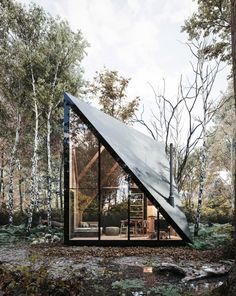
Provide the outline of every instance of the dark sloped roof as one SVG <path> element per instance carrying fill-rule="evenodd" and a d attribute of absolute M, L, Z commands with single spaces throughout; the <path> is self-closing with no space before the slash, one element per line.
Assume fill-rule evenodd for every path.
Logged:
<path fill-rule="evenodd" d="M 169 162 L 166 156 L 163 143 L 156 141 L 131 127 L 127 126 L 122 122 L 104 113 L 67 93 L 65 93 L 65 99 L 69 100 L 79 114 L 100 138 L 107 149 L 107 144 L 122 164 L 122 165 L 132 176 L 134 180 L 140 188 L 144 190 L 148 198 L 152 200 L 156 206 L 160 206 L 164 215 L 183 239 L 191 242 L 191 237 L 185 215 L 180 209 L 181 203 L 174 183 L 174 204 L 176 205 L 172 206 L 168 203 L 170 182 L 169 181 Z"/>

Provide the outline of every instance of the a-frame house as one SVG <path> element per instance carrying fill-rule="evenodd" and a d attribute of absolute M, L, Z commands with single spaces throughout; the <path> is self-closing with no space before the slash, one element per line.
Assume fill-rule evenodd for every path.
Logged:
<path fill-rule="evenodd" d="M 64 100 L 64 213 L 65 243 L 73 245 L 92 245 L 111 246 L 145 245 L 149 246 L 168 245 L 179 245 L 185 243 L 191 243 L 191 236 L 185 215 L 181 209 L 181 202 L 174 182 L 170 173 L 170 163 L 165 153 L 164 144 L 154 140 L 131 127 L 91 106 L 85 102 L 65 92 Z"/>

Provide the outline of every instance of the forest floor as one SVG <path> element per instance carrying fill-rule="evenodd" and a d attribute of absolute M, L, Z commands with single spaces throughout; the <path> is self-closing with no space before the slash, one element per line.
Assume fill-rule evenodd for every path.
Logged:
<path fill-rule="evenodd" d="M 155 248 L 141 247 L 105 247 L 66 247 L 62 243 L 52 244 L 32 244 L 22 241 L 14 243 L 0 245 L 0 295 L 74 295 L 91 296 L 100 295 L 104 296 L 129 295 L 137 296 L 154 295 L 171 296 L 186 295 L 208 295 L 212 289 L 222 284 L 233 263 L 232 255 L 222 246 L 213 250 L 196 250 L 190 247 L 180 247 L 176 248 L 166 247 Z"/>

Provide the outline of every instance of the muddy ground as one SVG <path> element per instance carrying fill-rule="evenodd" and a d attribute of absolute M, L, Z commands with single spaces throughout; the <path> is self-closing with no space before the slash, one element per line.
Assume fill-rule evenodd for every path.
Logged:
<path fill-rule="evenodd" d="M 60 244 L 56 245 L 32 245 L 24 243 L 19 243 L 12 245 L 0 246 L 0 295 L 93 295 L 134 295 L 138 296 L 145 295 L 164 295 L 168 296 L 189 295 L 206 295 L 214 288 L 222 284 L 234 261 L 224 252 L 224 248 L 206 251 L 194 250 L 189 247 L 165 248 L 129 247 L 125 248 L 79 247 L 67 247 Z"/>

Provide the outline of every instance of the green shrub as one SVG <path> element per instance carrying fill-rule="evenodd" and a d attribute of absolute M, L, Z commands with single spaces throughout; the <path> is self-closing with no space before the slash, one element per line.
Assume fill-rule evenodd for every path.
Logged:
<path fill-rule="evenodd" d="M 56 208 L 52 209 L 52 220 L 59 222 L 63 222 L 64 218 L 63 214 L 62 213 L 61 209 L 57 209 Z"/>
<path fill-rule="evenodd" d="M 24 212 L 18 211 L 14 213 L 13 216 L 13 224 L 15 225 L 19 225 L 23 224 L 26 225 L 27 223 L 27 214 Z"/>
<path fill-rule="evenodd" d="M 122 290 L 122 291 L 126 290 L 135 289 L 140 289 L 144 287 L 144 281 L 140 279 L 123 279 L 125 280 L 116 281 L 112 283 L 112 289 Z"/>
<path fill-rule="evenodd" d="M 192 246 L 193 248 L 198 249 L 208 249 L 215 248 L 228 244 L 231 239 L 231 234 L 233 230 L 233 226 L 232 225 L 227 223 L 228 224 L 214 224 L 210 227 L 206 225 L 200 224 L 200 229 L 198 233 L 198 236 L 194 238 L 194 242 Z M 191 225 L 190 229 L 193 229 L 193 225 Z"/>
<path fill-rule="evenodd" d="M 218 223 L 223 224 L 232 222 L 233 218 L 233 215 L 231 213 L 225 212 L 226 213 L 222 212 L 221 213 L 214 211 L 216 210 L 210 210 L 204 211 L 203 209 L 201 220 L 204 223 L 210 222 L 213 223 Z"/>
<path fill-rule="evenodd" d="M 0 209 L 0 217 L 1 217 L 0 221 L 0 225 L 7 225 L 9 221 L 9 216 L 8 212 L 6 208 L 6 205 L 4 204 L 3 203 Z"/>
<path fill-rule="evenodd" d="M 192 246 L 194 249 L 199 250 L 203 250 L 211 248 L 213 246 L 209 243 L 211 242 L 209 242 L 199 240 L 195 240 Z"/>
<path fill-rule="evenodd" d="M 102 225 L 103 227 L 112 226 L 120 227 L 121 220 L 125 220 L 128 218 L 127 215 L 127 202 L 123 202 L 112 206 L 108 212 L 107 211 L 105 215 L 102 215 Z"/>
<path fill-rule="evenodd" d="M 208 223 L 207 222 L 209 221 L 213 223 L 218 223 L 222 224 L 231 222 L 233 219 L 233 214 L 231 201 L 228 195 L 223 195 L 218 192 L 213 193 L 215 194 L 211 194 L 211 198 L 208 198 L 203 205 L 202 212 L 202 222 Z"/>
<path fill-rule="evenodd" d="M 125 212 L 111 211 L 106 214 L 108 215 L 103 215 L 101 221 L 102 219 L 102 226 L 104 227 L 111 226 L 120 227 L 121 220 L 123 220 L 127 219 L 127 211 Z"/>
<path fill-rule="evenodd" d="M 183 206 L 181 207 L 185 214 L 188 222 L 190 223 L 194 223 L 195 217 L 195 209 L 193 207 L 189 207 Z"/>
<path fill-rule="evenodd" d="M 181 296 L 180 292 L 179 291 L 175 286 L 171 285 L 165 285 L 158 287 L 154 287 L 149 290 L 150 294 L 150 295 L 163 296 Z"/>

